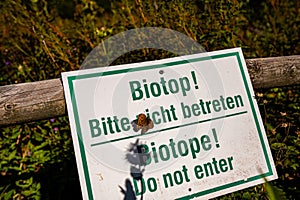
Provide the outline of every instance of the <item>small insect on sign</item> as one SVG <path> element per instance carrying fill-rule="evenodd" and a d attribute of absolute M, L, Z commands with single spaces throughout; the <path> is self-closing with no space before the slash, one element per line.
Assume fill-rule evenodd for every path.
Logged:
<path fill-rule="evenodd" d="M 194 198 L 207 199 L 262 183 L 266 180 L 272 180 L 277 178 L 276 171 L 244 59 L 240 48 L 231 49 L 154 61 L 101 68 L 89 69 L 63 73 L 62 75 L 76 157 L 82 192 L 84 199 L 190 199 Z"/>

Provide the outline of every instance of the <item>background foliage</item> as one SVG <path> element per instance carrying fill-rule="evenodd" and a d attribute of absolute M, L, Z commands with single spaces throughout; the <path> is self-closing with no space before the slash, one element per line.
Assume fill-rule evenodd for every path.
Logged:
<path fill-rule="evenodd" d="M 208 51 L 236 47 L 242 47 L 246 58 L 295 55 L 300 53 L 299 37 L 300 9 L 300 2 L 296 0 L 292 1 L 270 0 L 263 1 L 255 0 L 240 1 L 234 0 L 221 0 L 217 1 L 207 0 L 116 0 L 112 1 L 98 0 L 2 0 L 0 4 L 0 85 L 58 78 L 61 72 L 78 69 L 83 60 L 94 47 L 110 36 L 126 30 L 141 27 L 161 27 L 168 28 L 182 32 L 198 42 Z M 0 199 L 81 199 L 81 195 L 70 132 L 67 117 L 61 117 L 37 122 L 6 127 L 1 127 L 0 144 Z M 299 157 L 300 145 L 300 121 L 299 86 L 256 90 L 258 101 L 279 175 L 279 179 L 270 183 L 276 190 L 276 194 L 282 199 L 299 199 L 300 175 Z M 137 61 L 158 59 L 175 56 L 169 52 L 152 49 L 142 49 L 127 54 L 116 60 L 114 64 L 128 63 Z M 269 199 L 266 190 L 270 184 L 264 184 L 223 196 L 217 199 Z"/>

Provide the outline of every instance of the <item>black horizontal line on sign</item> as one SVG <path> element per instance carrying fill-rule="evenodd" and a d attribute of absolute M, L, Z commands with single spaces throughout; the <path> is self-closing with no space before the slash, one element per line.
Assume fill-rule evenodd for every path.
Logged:
<path fill-rule="evenodd" d="M 149 132 L 142 135 L 140 134 L 129 136 L 121 138 L 109 140 L 101 142 L 91 144 L 91 147 L 102 145 L 107 143 L 111 143 L 119 141 L 133 138 L 137 137 L 141 137 L 152 134 L 159 132 L 165 131 L 178 128 L 184 127 L 197 124 L 203 123 L 216 120 L 227 118 L 235 116 L 240 115 L 247 113 L 247 111 L 241 111 L 243 112 L 239 112 L 222 116 L 217 117 L 203 120 L 193 122 L 181 125 L 174 126 L 162 129 Z"/>

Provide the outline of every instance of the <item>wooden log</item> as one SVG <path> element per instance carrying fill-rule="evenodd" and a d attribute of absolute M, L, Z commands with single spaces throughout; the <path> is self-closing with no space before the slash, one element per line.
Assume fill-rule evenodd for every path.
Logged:
<path fill-rule="evenodd" d="M 0 87 L 0 126 L 9 125 L 33 121 L 66 115 L 66 107 L 62 83 L 60 79 L 49 80 L 34 82 L 9 85 Z M 247 59 L 246 62 L 247 66 L 252 82 L 254 89 L 286 86 L 300 84 L 300 55 L 295 55 L 293 56 L 275 57 L 251 59 Z"/>
<path fill-rule="evenodd" d="M 252 84 L 255 89 L 264 88 L 279 87 L 284 86 L 295 85 L 300 84 L 300 55 L 295 55 L 293 56 L 274 57 L 264 58 L 250 59 L 246 59 L 246 63 L 252 83 Z"/>
<path fill-rule="evenodd" d="M 66 107 L 62 84 L 61 79 L 53 79 L 51 80 L 40 81 L 34 82 L 9 85 L 0 87 L 0 126 L 34 121 L 47 118 L 61 116 L 66 114 Z"/>

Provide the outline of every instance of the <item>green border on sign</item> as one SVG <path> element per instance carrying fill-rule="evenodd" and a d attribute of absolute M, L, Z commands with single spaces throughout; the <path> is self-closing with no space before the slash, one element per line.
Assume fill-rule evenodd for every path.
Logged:
<path fill-rule="evenodd" d="M 81 159 L 83 167 L 85 179 L 88 195 L 89 200 L 94 200 L 93 195 L 89 173 L 87 163 L 85 149 L 84 144 L 82 140 L 82 134 L 75 95 L 73 81 L 77 80 L 97 77 L 106 76 L 117 74 L 128 73 L 152 69 L 156 69 L 197 62 L 213 59 L 223 58 L 228 57 L 235 56 L 238 62 L 239 67 L 246 91 L 257 130 L 269 172 L 248 178 L 247 180 L 241 180 L 234 182 L 196 193 L 179 198 L 177 199 L 190 199 L 202 196 L 207 194 L 225 189 L 246 183 L 260 179 L 263 177 L 267 177 L 273 175 L 273 173 L 269 159 L 259 122 L 255 109 L 254 103 L 252 99 L 251 93 L 243 67 L 241 59 L 238 52 L 233 52 L 231 53 L 226 53 L 218 55 L 208 56 L 204 57 L 166 63 L 154 65 L 144 66 L 136 68 L 121 69 L 112 71 L 96 72 L 96 73 L 80 75 L 72 76 L 67 77 L 69 86 L 72 105 L 73 109 L 78 141 L 81 155 Z M 160 131 L 165 131 L 170 129 L 168 128 Z M 173 128 L 178 128 L 182 126 L 177 126 Z M 246 112 L 244 112 L 235 114 L 242 114 Z M 187 125 L 192 125 L 196 123 L 192 123 Z M 206 121 L 214 120 L 215 119 L 210 119 Z M 129 137 L 125 139 L 132 138 Z"/>

